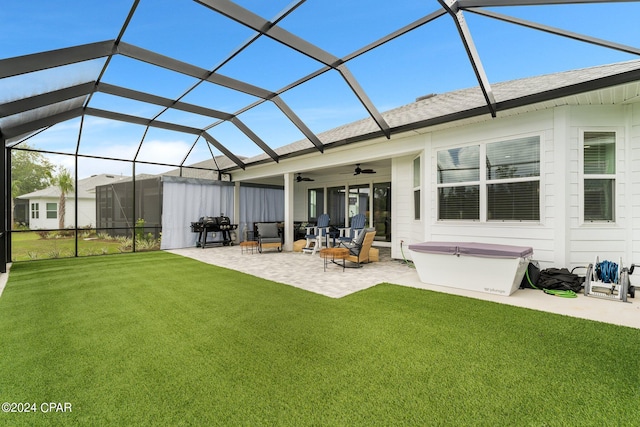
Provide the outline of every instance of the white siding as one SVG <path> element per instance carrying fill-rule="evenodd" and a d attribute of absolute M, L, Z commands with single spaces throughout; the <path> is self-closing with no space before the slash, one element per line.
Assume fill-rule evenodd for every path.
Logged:
<path fill-rule="evenodd" d="M 630 231 L 630 235 L 626 237 L 630 242 L 630 256 L 629 263 L 634 262 L 640 263 L 640 163 L 640 104 L 634 104 L 627 107 L 627 126 L 629 130 L 629 159 L 630 177 L 629 181 L 631 190 L 629 203 L 631 212 Z"/>
<path fill-rule="evenodd" d="M 425 178 L 429 185 L 430 215 L 431 231 L 425 240 L 462 241 L 476 241 L 490 243 L 508 244 L 533 247 L 535 257 L 543 262 L 552 262 L 555 253 L 554 240 L 554 221 L 547 221 L 554 211 L 554 189 L 546 184 L 553 179 L 553 156 L 548 152 L 553 150 L 553 111 L 543 111 L 515 117 L 503 119 L 497 118 L 487 123 L 451 129 L 434 135 L 430 153 L 431 172 L 429 176 Z M 436 181 L 437 151 L 469 144 L 478 144 L 514 138 L 533 134 L 540 135 L 541 151 L 541 221 L 522 223 L 515 222 L 437 221 L 437 194 Z"/>
<path fill-rule="evenodd" d="M 30 220 L 29 224 L 31 229 L 59 229 L 57 213 L 57 208 L 59 200 L 56 196 L 56 198 L 38 198 L 29 200 L 28 213 Z M 95 227 L 96 216 L 95 199 L 82 199 L 78 201 L 78 208 L 80 213 L 77 226 L 81 228 L 91 226 Z M 75 227 L 75 201 L 72 194 L 66 201 L 65 218 L 65 228 Z M 47 219 L 46 203 L 56 203 L 56 218 Z M 31 217 L 31 203 L 39 203 L 39 218 L 35 219 Z"/>
<path fill-rule="evenodd" d="M 414 219 L 413 198 L 413 161 L 416 156 L 412 155 L 392 159 L 392 241 L 392 258 L 402 258 L 402 252 L 400 246 L 401 242 L 404 249 L 404 254 L 408 256 L 406 245 L 420 242 L 424 240 L 424 234 L 423 230 L 424 218 L 428 216 L 427 210 L 423 207 L 421 214 L 421 220 L 417 221 Z M 424 181 L 421 191 L 423 200 L 424 200 Z M 424 163 L 421 168 L 424 170 Z"/>
<path fill-rule="evenodd" d="M 413 156 L 395 157 L 392 162 L 393 204 L 393 257 L 398 258 L 400 241 L 406 245 L 420 241 L 438 240 L 451 241 L 475 241 L 530 246 L 534 248 L 534 258 L 540 261 L 543 268 L 552 266 L 572 268 L 586 265 L 597 257 L 618 262 L 621 256 L 626 266 L 636 260 L 640 265 L 640 244 L 635 243 L 640 239 L 640 107 L 636 105 L 604 106 L 566 106 L 504 118 L 496 118 L 486 122 L 467 125 L 421 135 L 424 139 L 422 201 L 422 221 L 413 220 L 412 166 Z M 437 190 L 436 181 L 437 151 L 472 144 L 480 144 L 532 134 L 541 135 L 541 217 L 539 222 L 526 222 L 437 221 Z M 585 130 L 615 130 L 617 135 L 616 168 L 616 219 L 615 223 L 585 224 L 580 222 L 581 215 L 580 150 L 580 134 Z"/>
<path fill-rule="evenodd" d="M 627 249 L 627 241 L 629 233 L 627 226 L 632 210 L 627 208 L 629 165 L 626 132 L 626 109 L 621 106 L 584 106 L 572 108 L 569 136 L 570 160 L 569 164 L 571 196 L 569 201 L 570 227 L 568 238 L 569 248 L 569 255 L 563 264 L 570 269 L 579 266 L 586 266 L 596 258 L 618 262 L 621 257 L 626 264 L 631 256 Z M 585 223 L 581 222 L 582 199 L 579 167 L 580 163 L 580 147 L 581 133 L 589 130 L 609 130 L 616 131 L 617 142 L 616 159 L 616 204 L 615 209 L 616 221 L 611 223 Z"/>

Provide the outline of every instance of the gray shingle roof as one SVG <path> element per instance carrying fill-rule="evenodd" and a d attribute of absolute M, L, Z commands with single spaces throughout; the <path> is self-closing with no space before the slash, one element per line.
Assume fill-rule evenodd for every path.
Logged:
<path fill-rule="evenodd" d="M 640 59 L 624 62 L 508 81 L 491 85 L 499 114 L 509 109 L 537 103 L 569 95 L 573 95 L 640 79 Z M 381 113 L 392 130 L 392 134 L 411 129 L 451 122 L 465 118 L 482 116 L 489 117 L 489 112 L 483 94 L 478 86 L 428 97 L 406 105 Z M 325 146 L 343 142 L 353 142 L 381 136 L 378 128 L 372 119 L 367 118 L 329 130 L 317 135 Z M 314 146 L 306 138 L 273 150 L 281 156 L 285 156 L 307 151 Z M 269 158 L 264 153 L 244 160 L 246 164 L 261 163 Z"/>
<path fill-rule="evenodd" d="M 95 198 L 95 187 L 120 181 L 126 177 L 110 174 L 98 174 L 90 177 L 78 180 L 77 187 L 77 197 L 80 199 Z M 60 195 L 60 191 L 58 187 L 53 185 L 43 189 L 16 197 L 22 199 L 49 198 L 58 198 Z"/>

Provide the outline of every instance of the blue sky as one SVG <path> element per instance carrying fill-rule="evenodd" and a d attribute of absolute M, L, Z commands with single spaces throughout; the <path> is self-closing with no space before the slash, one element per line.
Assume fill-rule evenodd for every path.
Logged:
<path fill-rule="evenodd" d="M 478 85 L 450 16 L 443 17 L 349 62 L 347 66 L 380 112 L 413 102 L 416 97 L 430 93 L 440 93 Z M 3 0 L 0 12 L 4 28 L 0 34 L 0 59 L 116 38 L 133 2 L 129 1 L 68 0 L 62 3 L 42 0 Z M 191 0 L 142 0 L 122 41 L 207 69 L 215 67 L 254 33 Z M 490 83 L 531 76 L 633 59 L 634 56 L 466 13 L 465 16 Z M 340 58 L 441 7 L 436 0 L 397 0 L 393 2 L 376 0 L 328 1 L 308 0 L 281 22 L 283 28 Z M 489 10 L 636 47 L 640 38 L 640 2 L 612 3 L 607 4 L 506 7 Z M 282 97 L 315 134 L 369 116 L 337 72 L 330 72 L 284 93 Z M 274 91 L 320 68 L 320 64 L 266 37 L 261 38 L 220 69 L 219 73 Z M 119 55 L 114 58 L 102 80 L 106 82 L 170 98 L 181 96 L 196 81 Z M 79 152 L 95 156 L 131 158 L 136 152 L 145 128 L 102 119 L 86 118 Z M 80 81 L 96 77 L 105 61 L 99 60 L 45 73 L 0 80 L 0 102 L 69 85 L 71 75 Z M 269 101 L 239 116 L 273 149 L 304 137 Z M 195 136 L 153 129 L 148 132 L 137 159 L 173 164 L 182 160 L 196 140 Z M 183 101 L 233 113 L 256 100 L 252 96 L 207 84 L 186 95 Z M 56 125 L 28 142 L 42 149 L 72 153 L 77 145 L 79 119 Z M 209 132 L 237 155 L 252 156 L 262 151 L 231 125 L 222 123 Z M 98 93 L 91 101 L 92 107 L 151 117 L 159 112 L 159 108 Z M 248 0 L 236 2 L 268 20 L 291 3 L 287 0 Z M 163 114 L 161 120 L 201 127 L 215 122 L 211 119 L 184 113 Z M 93 159 L 81 160 L 80 177 L 99 169 L 113 171 L 130 168 L 125 162 L 102 162 L 98 167 Z M 190 163 L 211 157 L 206 146 L 200 139 L 186 161 Z M 51 156 L 57 163 L 71 165 L 69 156 Z"/>

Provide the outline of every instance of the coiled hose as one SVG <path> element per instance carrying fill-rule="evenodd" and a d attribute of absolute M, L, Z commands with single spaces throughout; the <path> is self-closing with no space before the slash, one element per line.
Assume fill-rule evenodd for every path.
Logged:
<path fill-rule="evenodd" d="M 595 266 L 597 276 L 602 282 L 607 283 L 611 283 L 618 284 L 618 266 L 615 262 L 607 261 L 606 260 L 599 263 Z"/>
<path fill-rule="evenodd" d="M 558 290 L 546 289 L 542 289 L 544 293 L 555 296 L 566 298 L 577 298 L 577 294 L 572 290 Z M 541 289 L 534 285 L 529 275 L 528 268 L 525 273 L 527 280 L 531 287 L 538 290 Z"/>

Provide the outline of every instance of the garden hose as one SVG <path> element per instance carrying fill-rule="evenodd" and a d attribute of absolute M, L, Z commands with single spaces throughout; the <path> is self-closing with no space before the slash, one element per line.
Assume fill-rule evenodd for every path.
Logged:
<path fill-rule="evenodd" d="M 543 289 L 543 292 L 550 295 L 567 298 L 577 298 L 577 294 L 572 290 L 557 290 Z"/>
<path fill-rule="evenodd" d="M 401 239 L 400 246 L 401 251 L 405 264 L 413 268 L 415 268 L 415 267 L 414 263 L 406 258 L 404 254 L 403 247 L 403 242 Z"/>
<path fill-rule="evenodd" d="M 618 266 L 615 262 L 607 261 L 605 260 L 596 265 L 596 272 L 601 281 L 605 283 L 618 283 Z"/>

